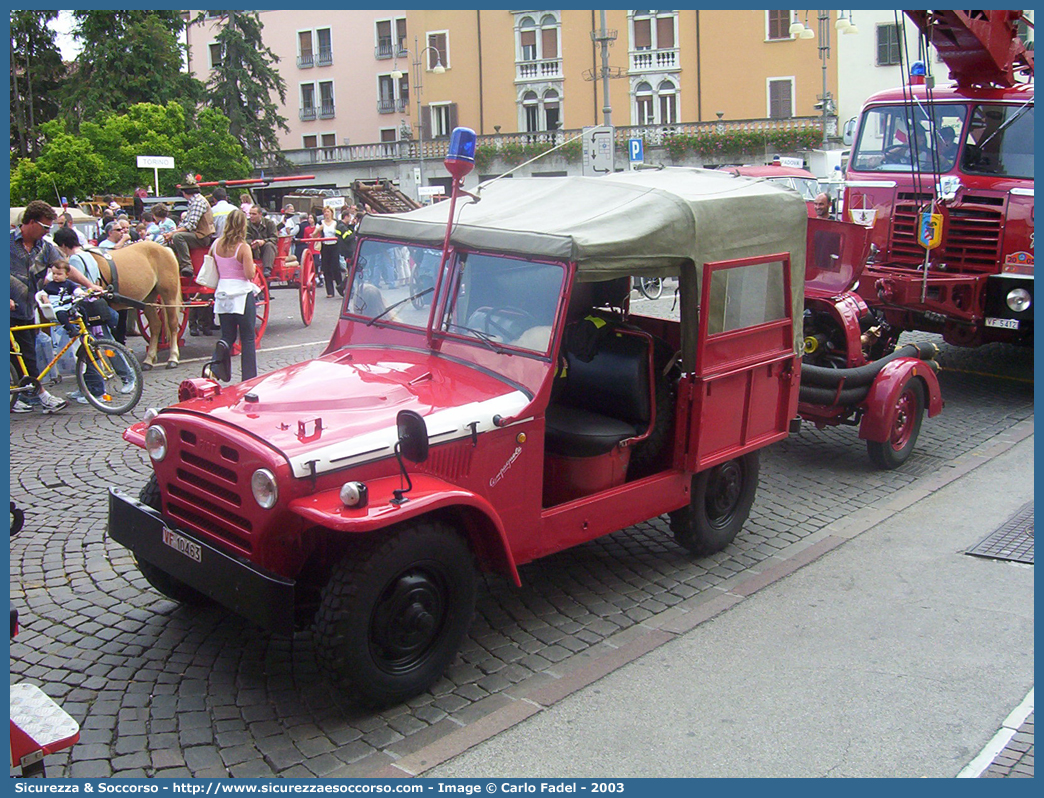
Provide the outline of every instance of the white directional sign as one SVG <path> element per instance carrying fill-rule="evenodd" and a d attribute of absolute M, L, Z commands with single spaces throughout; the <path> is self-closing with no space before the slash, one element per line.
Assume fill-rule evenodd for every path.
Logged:
<path fill-rule="evenodd" d="M 610 126 L 592 126 L 584 128 L 582 133 L 583 175 L 588 176 L 597 176 L 613 172 L 614 168 L 614 129 Z"/>
<path fill-rule="evenodd" d="M 175 165 L 174 158 L 167 156 L 143 156 L 139 155 L 136 158 L 138 168 L 152 168 L 154 171 L 154 186 L 155 194 L 159 196 L 158 175 L 158 169 L 174 169 Z"/>

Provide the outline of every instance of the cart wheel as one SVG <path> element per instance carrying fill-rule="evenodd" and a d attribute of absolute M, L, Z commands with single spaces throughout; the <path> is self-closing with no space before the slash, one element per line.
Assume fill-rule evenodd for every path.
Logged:
<path fill-rule="evenodd" d="M 142 310 L 136 310 L 138 327 L 146 347 L 150 344 L 152 334 L 147 317 Z M 178 335 L 179 346 L 184 344 L 184 336 L 189 320 L 189 307 L 183 306 L 179 324 Z M 160 351 L 169 349 L 169 342 L 166 337 L 166 335 L 161 333 L 159 348 Z M 158 297 L 155 301 L 159 303 Z M 162 314 L 162 310 L 158 311 Z"/>
<path fill-rule="evenodd" d="M 648 299 L 653 300 L 657 299 L 662 295 L 663 287 L 663 278 L 653 278 L 639 277 L 639 291 Z"/>
<path fill-rule="evenodd" d="M 465 540 L 443 521 L 417 520 L 407 523 L 396 532 L 356 542 L 336 567 L 323 590 L 316 622 L 317 656 L 332 682 L 355 692 L 366 703 L 384 705 L 400 702 L 429 688 L 453 661 L 471 622 L 475 604 L 476 578 L 473 557 Z"/>
<path fill-rule="evenodd" d="M 259 346 L 268 322 L 270 295 L 268 285 L 261 271 L 256 271 L 254 282 L 263 289 L 256 297 L 255 322 L 255 348 Z M 232 354 L 237 357 L 241 352 L 240 342 L 238 338 L 232 349 Z"/>
<path fill-rule="evenodd" d="M 895 469 L 904 463 L 912 453 L 919 435 L 925 404 L 924 386 L 918 378 L 911 378 L 904 386 L 896 402 L 889 440 L 881 442 L 867 440 L 867 450 L 871 461 L 878 469 L 885 470 Z"/>
<path fill-rule="evenodd" d="M 693 476 L 689 505 L 669 514 L 670 526 L 677 542 L 699 557 L 719 552 L 732 542 L 746 521 L 752 505 L 758 481 L 758 453 L 755 451 L 701 472 Z"/>
<path fill-rule="evenodd" d="M 314 259 L 310 250 L 305 250 L 298 271 L 301 317 L 304 325 L 309 326 L 313 319 L 316 297 L 316 276 Z"/>

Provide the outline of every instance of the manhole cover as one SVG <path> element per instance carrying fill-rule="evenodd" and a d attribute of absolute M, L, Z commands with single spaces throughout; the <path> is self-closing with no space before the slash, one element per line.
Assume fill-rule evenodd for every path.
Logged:
<path fill-rule="evenodd" d="M 970 555 L 1030 564 L 1034 564 L 1034 507 L 1032 501 L 1022 508 L 1004 524 L 966 552 Z"/>

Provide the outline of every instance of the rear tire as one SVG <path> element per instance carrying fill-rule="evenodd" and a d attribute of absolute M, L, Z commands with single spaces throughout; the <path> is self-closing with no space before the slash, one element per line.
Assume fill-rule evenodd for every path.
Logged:
<path fill-rule="evenodd" d="M 424 691 L 437 681 L 455 658 L 472 619 L 475 604 L 476 580 L 473 556 L 465 540 L 448 525 L 435 519 L 420 519 L 360 542 L 339 561 L 323 591 L 316 619 L 317 657 L 331 682 L 354 693 L 364 703 L 377 706 L 398 703 Z"/>
<path fill-rule="evenodd" d="M 141 398 L 143 387 L 143 373 L 141 365 L 134 354 L 125 346 L 107 339 L 95 339 L 89 344 L 81 344 L 76 363 L 76 379 L 80 391 L 90 404 L 104 413 L 114 415 L 126 413 L 135 407 Z M 100 372 L 99 377 L 102 383 L 102 394 L 96 397 L 89 389 L 86 379 L 89 368 Z M 91 347 L 98 369 L 94 369 L 87 352 L 87 346 Z"/>
<path fill-rule="evenodd" d="M 193 606 L 206 606 L 213 603 L 210 598 L 152 565 L 135 557 L 135 562 L 144 579 L 158 592 L 176 602 Z M 156 475 L 152 474 L 139 495 L 139 501 L 154 510 L 161 511 L 162 507 L 161 493 Z"/>
<path fill-rule="evenodd" d="M 894 419 L 890 431 L 889 440 L 883 442 L 867 441 L 867 450 L 871 461 L 879 470 L 892 470 L 904 464 L 914 450 L 919 434 L 925 406 L 925 394 L 922 382 L 917 378 L 911 378 L 904 386 L 896 403 Z"/>
<path fill-rule="evenodd" d="M 759 468 L 758 452 L 752 452 L 694 475 L 689 506 L 669 514 L 671 529 L 677 542 L 699 558 L 723 550 L 733 541 L 747 520 L 756 492 Z"/>

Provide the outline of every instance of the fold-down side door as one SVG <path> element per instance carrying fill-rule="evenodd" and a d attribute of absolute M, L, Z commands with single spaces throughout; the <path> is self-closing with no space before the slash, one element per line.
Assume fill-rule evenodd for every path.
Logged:
<path fill-rule="evenodd" d="M 698 471 L 784 438 L 797 407 L 797 358 L 794 347 L 789 254 L 779 254 L 705 264 L 703 276 L 698 324 L 697 356 L 693 382 L 686 470 Z"/>

